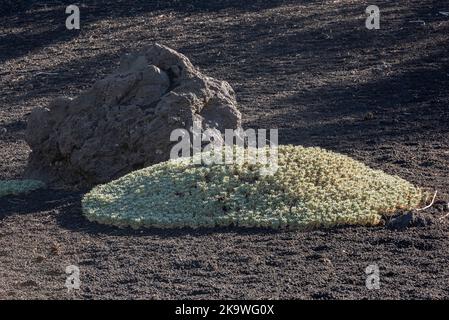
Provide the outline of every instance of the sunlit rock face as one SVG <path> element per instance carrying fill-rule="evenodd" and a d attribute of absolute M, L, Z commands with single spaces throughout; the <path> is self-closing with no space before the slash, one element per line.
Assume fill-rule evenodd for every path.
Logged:
<path fill-rule="evenodd" d="M 109 181 L 137 169 L 169 159 L 171 147 L 177 142 L 170 142 L 170 133 L 175 129 L 191 129 L 194 122 L 201 121 L 203 130 L 211 128 L 221 130 L 238 128 L 241 123 L 241 115 L 238 110 L 234 91 L 228 83 L 206 76 L 193 66 L 187 57 L 163 45 L 154 44 L 138 53 L 124 56 L 117 71 L 95 83 L 93 87 L 74 99 L 60 98 L 55 100 L 46 108 L 37 108 L 33 110 L 28 120 L 26 140 L 32 150 L 26 172 L 26 176 L 57 184 L 90 186 Z"/>

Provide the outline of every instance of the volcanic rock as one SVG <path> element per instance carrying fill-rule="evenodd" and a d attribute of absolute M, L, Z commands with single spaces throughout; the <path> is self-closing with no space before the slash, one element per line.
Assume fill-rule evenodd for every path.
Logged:
<path fill-rule="evenodd" d="M 30 113 L 26 134 L 26 140 L 32 150 L 25 176 L 56 184 L 91 186 L 109 181 L 137 169 L 169 159 L 171 147 L 178 142 L 170 142 L 170 134 L 175 129 L 191 129 L 194 121 L 201 121 L 203 130 L 210 128 L 221 130 L 238 128 L 241 123 L 241 115 L 238 110 L 234 91 L 228 83 L 206 76 L 193 66 L 187 57 L 163 45 L 153 44 L 139 53 L 124 56 L 117 71 L 103 79 L 96 82 L 92 88 L 74 99 L 62 97 L 53 101 L 45 108 L 36 108 Z"/>

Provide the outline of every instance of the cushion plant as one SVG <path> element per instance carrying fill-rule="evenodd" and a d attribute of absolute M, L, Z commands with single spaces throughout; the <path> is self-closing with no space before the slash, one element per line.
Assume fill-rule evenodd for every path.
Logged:
<path fill-rule="evenodd" d="M 417 207 L 423 200 L 423 191 L 401 178 L 371 169 L 362 163 L 343 155 L 315 147 L 311 148 L 287 145 L 278 147 L 278 169 L 273 175 L 262 175 L 257 165 L 248 163 L 238 164 L 221 164 L 207 165 L 197 164 L 190 158 L 183 158 L 164 162 L 133 172 L 107 184 L 97 186 L 84 196 L 82 203 L 84 213 L 89 220 L 116 226 L 175 228 L 173 227 L 203 227 L 226 226 L 285 228 L 293 229 L 334 226 L 339 225 L 377 225 L 381 220 L 382 215 L 389 215 L 400 209 L 409 209 Z"/>
<path fill-rule="evenodd" d="M 30 191 L 45 187 L 45 185 L 42 181 L 34 180 L 0 180 L 0 197 L 8 195 L 15 195 L 30 192 Z"/>

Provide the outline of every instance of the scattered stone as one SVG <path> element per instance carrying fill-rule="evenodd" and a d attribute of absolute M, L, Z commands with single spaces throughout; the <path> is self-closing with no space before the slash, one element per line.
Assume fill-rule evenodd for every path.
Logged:
<path fill-rule="evenodd" d="M 369 112 L 365 114 L 363 120 L 367 121 L 372 120 L 376 117 L 375 116 L 374 113 L 370 112 Z"/>
<path fill-rule="evenodd" d="M 387 228 L 395 230 L 403 230 L 410 226 L 413 220 L 413 212 L 407 212 L 407 213 L 396 216 L 391 218 L 389 222 L 387 224 Z"/>
<path fill-rule="evenodd" d="M 39 263 L 43 262 L 46 258 L 46 257 L 42 255 L 38 255 L 37 257 L 36 255 L 35 261 Z"/>
<path fill-rule="evenodd" d="M 36 281 L 32 280 L 27 280 L 20 283 L 21 288 L 22 287 L 38 287 L 39 285 Z"/>

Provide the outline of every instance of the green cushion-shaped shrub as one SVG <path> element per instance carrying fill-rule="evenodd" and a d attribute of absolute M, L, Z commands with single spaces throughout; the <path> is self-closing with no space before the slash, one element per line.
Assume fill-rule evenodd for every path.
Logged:
<path fill-rule="evenodd" d="M 41 181 L 35 180 L 0 180 L 0 197 L 8 195 L 15 195 L 29 192 L 37 189 L 44 188 L 46 184 Z"/>
<path fill-rule="evenodd" d="M 191 158 L 185 158 L 163 162 L 131 173 L 109 183 L 97 186 L 84 196 L 82 203 L 84 214 L 89 220 L 116 226 L 176 228 L 175 227 L 202 227 L 229 226 L 283 228 L 295 229 L 344 225 L 377 225 L 381 220 L 381 216 L 391 214 L 398 210 L 415 208 L 422 202 L 423 192 L 412 184 L 396 176 L 389 175 L 381 171 L 371 169 L 365 165 L 346 156 L 318 148 L 307 148 L 287 145 L 279 147 L 278 169 L 273 175 L 263 175 L 259 169 L 260 165 L 249 164 L 235 165 L 231 164 L 201 165 L 192 163 Z"/>

